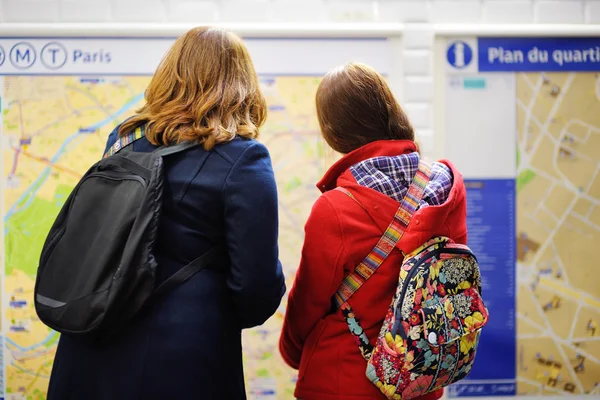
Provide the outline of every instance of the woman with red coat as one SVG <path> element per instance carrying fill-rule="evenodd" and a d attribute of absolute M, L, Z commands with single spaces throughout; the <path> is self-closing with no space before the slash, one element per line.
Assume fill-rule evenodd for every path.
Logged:
<path fill-rule="evenodd" d="M 340 310 L 332 309 L 332 298 L 344 280 L 374 247 L 392 220 L 417 170 L 420 158 L 411 125 L 382 76 L 369 67 L 359 64 L 349 64 L 328 74 L 319 85 L 316 98 L 317 112 L 323 137 L 330 146 L 345 156 L 332 166 L 318 185 L 323 194 L 315 203 L 305 228 L 305 239 L 301 261 L 293 287 L 290 292 L 279 349 L 287 364 L 300 371 L 294 396 L 303 400 L 362 400 L 385 399 L 384 394 L 365 377 L 366 364 Z M 403 255 L 412 251 L 434 236 L 445 236 L 466 245 L 466 193 L 462 177 L 450 162 L 444 160 L 433 164 L 431 180 L 426 187 L 424 196 L 407 229 L 390 255 L 364 285 L 357 291 L 349 302 L 372 344 L 377 337 L 397 286 Z M 441 397 L 444 391 L 438 390 L 420 398 L 433 400 Z M 354 196 L 358 203 L 339 190 L 335 187 L 347 188 Z"/>

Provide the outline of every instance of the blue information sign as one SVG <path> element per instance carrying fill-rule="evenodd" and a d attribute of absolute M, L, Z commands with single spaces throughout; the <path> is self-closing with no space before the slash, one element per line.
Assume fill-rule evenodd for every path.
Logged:
<path fill-rule="evenodd" d="M 574 38 L 570 37 L 548 38 L 528 37 L 524 38 L 506 37 L 480 37 L 467 39 L 453 39 L 448 41 L 446 51 L 446 62 L 452 71 L 465 73 L 488 72 L 576 72 L 580 71 L 595 72 L 600 72 L 600 37 Z"/>
<path fill-rule="evenodd" d="M 466 180 L 467 192 L 467 208 L 468 244 L 478 258 L 482 274 L 482 293 L 484 301 L 490 313 L 488 325 L 483 329 L 474 367 L 468 378 L 449 387 L 449 397 L 468 396 L 507 396 L 516 395 L 516 313 L 515 290 L 516 239 L 515 228 L 515 179 L 494 179 L 492 180 Z"/>
<path fill-rule="evenodd" d="M 600 38 L 566 38 L 477 38 L 479 72 L 508 71 L 600 71 Z"/>

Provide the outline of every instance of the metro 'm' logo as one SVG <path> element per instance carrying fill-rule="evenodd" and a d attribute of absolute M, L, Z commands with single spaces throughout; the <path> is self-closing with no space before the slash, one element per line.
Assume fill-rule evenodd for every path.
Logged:
<path fill-rule="evenodd" d="M 36 60 L 37 56 L 35 48 L 29 43 L 25 42 L 19 42 L 11 48 L 9 57 L 11 63 L 15 68 L 22 69 L 26 69 L 32 66 Z"/>

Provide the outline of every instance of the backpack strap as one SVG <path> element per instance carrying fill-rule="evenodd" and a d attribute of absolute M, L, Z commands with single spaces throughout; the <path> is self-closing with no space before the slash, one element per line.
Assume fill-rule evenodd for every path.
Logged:
<path fill-rule="evenodd" d="M 421 161 L 417 172 L 392 221 L 376 245 L 360 264 L 343 281 L 334 298 L 335 303 L 338 309 L 356 292 L 377 269 L 389 255 L 400 239 L 409 225 L 412 216 L 416 210 L 423 196 L 425 188 L 430 179 L 431 173 L 431 165 L 423 161 Z M 340 191 L 345 193 L 358 202 L 350 192 L 346 189 L 340 188 Z"/>
<path fill-rule="evenodd" d="M 110 157 L 129 145 L 145 136 L 145 125 L 141 125 L 135 129 L 132 133 L 124 136 L 120 136 L 104 155 L 104 158 Z M 181 152 L 198 145 L 198 142 L 190 141 L 186 141 L 170 146 L 162 146 L 153 151 L 162 157 Z"/>
<path fill-rule="evenodd" d="M 182 142 L 168 146 L 162 146 L 154 150 L 154 153 L 162 157 L 168 156 L 170 155 L 179 153 L 191 148 L 198 146 L 200 144 L 196 141 L 184 141 Z"/>
<path fill-rule="evenodd" d="M 431 177 L 431 164 L 421 160 L 416 174 L 392 221 L 376 245 L 356 268 L 353 272 L 346 276 L 335 295 L 333 301 L 336 310 L 340 308 L 352 334 L 356 337 L 358 345 L 362 355 L 366 360 L 370 359 L 373 349 L 366 334 L 360 324 L 348 302 L 350 298 L 374 273 L 390 254 L 406 230 L 414 213 L 422 200 L 425 188 Z M 340 191 L 346 194 L 366 209 L 346 188 L 339 188 Z"/>
<path fill-rule="evenodd" d="M 137 127 L 134 131 L 124 136 L 119 136 L 115 143 L 112 145 L 104 155 L 103 158 L 106 158 L 115 154 L 127 146 L 145 136 L 145 125 L 140 125 L 142 126 Z"/>
<path fill-rule="evenodd" d="M 227 249 L 225 245 L 219 245 L 212 248 L 176 272 L 159 285 L 154 291 L 152 295 L 154 297 L 160 296 L 186 281 L 198 272 L 211 267 L 220 260 L 227 256 Z"/>

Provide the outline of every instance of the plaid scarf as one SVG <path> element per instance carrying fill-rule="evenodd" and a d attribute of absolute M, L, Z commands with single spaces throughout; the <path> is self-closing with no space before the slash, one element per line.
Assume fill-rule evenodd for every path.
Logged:
<path fill-rule="evenodd" d="M 377 157 L 365 160 L 352 166 L 350 170 L 359 185 L 373 189 L 386 195 L 400 202 L 406 194 L 411 182 L 417 171 L 420 157 L 417 151 L 409 154 L 389 157 Z M 441 205 L 446 201 L 453 184 L 452 171 L 445 165 L 437 162 L 432 165 L 432 174 L 431 179 L 426 188 L 420 207 L 425 207 L 429 205 Z"/>

